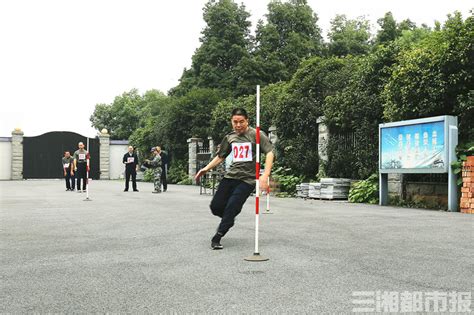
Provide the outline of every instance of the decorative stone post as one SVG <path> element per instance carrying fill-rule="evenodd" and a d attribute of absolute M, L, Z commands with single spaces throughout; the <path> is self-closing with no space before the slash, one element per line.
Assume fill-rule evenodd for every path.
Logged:
<path fill-rule="evenodd" d="M 197 156 L 199 144 L 202 144 L 202 139 L 192 137 L 194 138 L 190 138 L 187 140 L 188 146 L 188 154 L 189 158 L 188 167 L 188 173 L 189 177 L 193 180 L 193 184 L 196 184 L 194 178 L 196 174 L 197 170 Z"/>
<path fill-rule="evenodd" d="M 19 180 L 23 179 L 23 137 L 24 133 L 20 128 L 16 128 L 12 133 L 12 137 L 11 141 L 12 147 L 12 156 L 11 165 L 12 169 L 11 174 L 11 180 Z"/>
<path fill-rule="evenodd" d="M 277 133 L 277 129 L 276 127 L 272 125 L 269 129 L 269 133 L 268 136 L 271 143 L 275 145 L 277 143 L 278 139 Z"/>
<path fill-rule="evenodd" d="M 213 140 L 212 137 L 209 136 L 208 138 L 209 146 L 209 151 L 211 155 L 211 159 L 212 158 L 216 155 L 215 149 L 215 145 Z"/>
<path fill-rule="evenodd" d="M 392 197 L 399 197 L 399 199 L 405 200 L 406 198 L 406 193 L 404 189 L 405 184 L 404 182 L 404 178 L 403 174 L 394 173 L 390 173 L 389 175 L 388 173 L 388 195 Z"/>
<path fill-rule="evenodd" d="M 326 124 L 325 123 L 325 118 L 326 117 L 322 116 L 317 119 L 316 123 L 318 124 L 318 146 L 319 166 L 318 173 L 322 175 L 324 175 L 326 171 L 325 167 L 328 161 L 328 156 L 327 149 L 329 141 L 330 133 L 329 135 L 329 130 Z"/>
<path fill-rule="evenodd" d="M 110 171 L 109 173 L 110 165 L 110 136 L 108 133 L 107 129 L 102 129 L 98 136 L 99 136 L 100 147 L 99 151 L 100 159 L 100 179 L 110 179 Z"/>

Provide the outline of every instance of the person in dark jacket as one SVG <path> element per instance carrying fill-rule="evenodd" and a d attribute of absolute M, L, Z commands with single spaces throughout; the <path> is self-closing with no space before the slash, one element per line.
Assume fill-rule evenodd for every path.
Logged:
<path fill-rule="evenodd" d="M 157 146 L 156 149 L 157 150 L 159 155 L 160 155 L 162 164 L 161 165 L 162 172 L 161 176 L 161 180 L 163 188 L 163 192 L 166 192 L 167 190 L 167 175 L 169 167 L 169 159 L 168 155 L 166 151 L 163 150 L 162 151 L 160 146 Z"/>
<path fill-rule="evenodd" d="M 138 192 L 136 181 L 136 177 L 138 166 L 138 157 L 134 150 L 133 146 L 129 146 L 128 148 L 128 152 L 123 156 L 123 162 L 125 165 L 125 187 L 124 192 L 127 192 L 129 190 L 129 186 L 130 176 L 132 180 L 133 191 Z"/>

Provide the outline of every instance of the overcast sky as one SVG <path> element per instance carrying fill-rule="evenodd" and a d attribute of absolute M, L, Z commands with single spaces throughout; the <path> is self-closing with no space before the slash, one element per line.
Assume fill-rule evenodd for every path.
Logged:
<path fill-rule="evenodd" d="M 176 86 L 184 68 L 190 66 L 192 56 L 199 43 L 200 32 L 203 28 L 202 9 L 207 0 L 83 0 L 79 1 L 61 0 L 1 0 L 0 8 L 0 136 L 10 136 L 13 129 L 18 126 L 25 132 L 25 136 L 33 136 L 52 131 L 74 131 L 87 136 L 95 136 L 97 132 L 90 126 L 89 118 L 96 103 L 111 103 L 115 96 L 136 87 L 142 93 L 150 89 L 157 89 L 166 93 L 171 87 Z M 425 23 L 431 27 L 435 20 L 444 22 L 447 14 L 459 9 L 465 18 L 473 6 L 471 0 L 338 0 L 324 1 L 308 0 L 310 5 L 319 16 L 319 25 L 326 34 L 329 22 L 336 14 L 346 14 L 350 19 L 363 15 L 371 21 L 375 29 L 377 19 L 390 10 L 398 21 L 409 18 L 418 24 Z M 268 0 L 246 0 L 242 1 L 250 13 L 253 26 L 265 15 Z"/>

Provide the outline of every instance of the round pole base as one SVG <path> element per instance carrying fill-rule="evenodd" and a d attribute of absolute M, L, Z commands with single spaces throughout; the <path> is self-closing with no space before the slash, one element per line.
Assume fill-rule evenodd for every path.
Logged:
<path fill-rule="evenodd" d="M 85 197 L 87 198 L 82 201 L 91 201 L 93 200 L 88 197 Z"/>
<path fill-rule="evenodd" d="M 244 258 L 245 261 L 256 262 L 268 261 L 270 259 L 260 256 L 260 254 L 258 253 L 254 253 L 252 256 Z"/>
<path fill-rule="evenodd" d="M 268 211 L 264 211 L 260 213 L 262 214 L 273 214 L 273 211 L 272 213 L 269 209 Z"/>

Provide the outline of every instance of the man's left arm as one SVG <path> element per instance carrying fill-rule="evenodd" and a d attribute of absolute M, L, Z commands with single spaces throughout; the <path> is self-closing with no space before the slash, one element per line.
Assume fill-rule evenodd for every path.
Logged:
<path fill-rule="evenodd" d="M 268 188 L 268 179 L 271 173 L 271 171 L 273 164 L 274 159 L 274 155 L 273 151 L 271 151 L 266 154 L 265 163 L 264 173 L 261 175 L 259 180 L 260 184 L 260 189 L 263 190 L 267 190 Z"/>
<path fill-rule="evenodd" d="M 262 152 L 266 152 L 265 159 L 265 165 L 264 172 L 260 177 L 259 181 L 259 185 L 261 190 L 267 190 L 268 188 L 268 180 L 271 173 L 272 168 L 274 159 L 274 155 L 273 151 L 274 149 L 269 139 L 264 132 L 261 131 L 261 142 Z"/>

